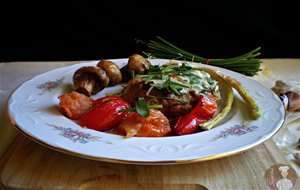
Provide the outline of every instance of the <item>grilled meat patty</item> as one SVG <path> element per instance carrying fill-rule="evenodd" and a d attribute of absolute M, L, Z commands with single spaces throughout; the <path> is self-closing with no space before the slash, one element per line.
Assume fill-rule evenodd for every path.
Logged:
<path fill-rule="evenodd" d="M 138 98 L 142 97 L 146 100 L 148 105 L 160 104 L 164 106 L 160 111 L 168 117 L 177 117 L 188 113 L 197 105 L 199 95 L 204 95 L 208 92 L 217 95 L 218 93 L 218 86 L 217 81 L 213 80 L 208 73 L 190 66 L 184 63 L 171 63 L 160 66 L 151 66 L 145 73 L 137 75 L 129 81 L 124 90 L 122 97 L 133 106 L 138 100 Z"/>
<path fill-rule="evenodd" d="M 122 97 L 125 101 L 129 102 L 132 106 L 136 102 L 137 102 L 139 97 L 144 97 L 148 104 L 149 105 L 159 104 L 163 105 L 163 108 L 159 110 L 168 117 L 176 117 L 181 115 L 186 114 L 191 111 L 193 107 L 197 104 L 198 100 L 198 95 L 193 91 L 189 91 L 188 93 L 184 93 L 178 96 L 168 89 L 164 89 L 160 90 L 154 88 L 150 89 L 152 87 L 146 83 L 141 79 L 137 77 L 131 80 L 130 80 L 128 84 L 125 88 Z"/>

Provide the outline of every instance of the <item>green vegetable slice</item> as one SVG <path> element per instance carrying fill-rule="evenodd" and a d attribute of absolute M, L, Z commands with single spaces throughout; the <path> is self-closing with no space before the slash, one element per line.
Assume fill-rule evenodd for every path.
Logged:
<path fill-rule="evenodd" d="M 216 126 L 219 122 L 225 118 L 230 111 L 231 110 L 234 97 L 234 94 L 232 89 L 230 85 L 225 81 L 223 77 L 214 71 L 210 69 L 206 68 L 198 68 L 196 69 L 200 69 L 210 74 L 212 78 L 218 81 L 221 95 L 222 98 L 225 98 L 224 102 L 223 100 L 221 105 L 222 109 L 220 112 L 211 119 L 201 124 L 200 125 L 201 128 L 205 130 L 208 130 Z"/>
<path fill-rule="evenodd" d="M 229 84 L 235 89 L 236 89 L 239 94 L 244 100 L 248 105 L 249 106 L 251 111 L 251 115 L 256 119 L 260 117 L 261 117 L 261 113 L 259 108 L 255 101 L 252 98 L 249 94 L 247 90 L 235 79 L 231 77 L 227 76 L 223 76 L 224 80 Z"/>

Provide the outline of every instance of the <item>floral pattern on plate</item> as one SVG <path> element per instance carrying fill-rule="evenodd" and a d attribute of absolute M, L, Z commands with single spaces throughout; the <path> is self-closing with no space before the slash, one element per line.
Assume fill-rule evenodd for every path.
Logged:
<path fill-rule="evenodd" d="M 240 136 L 256 130 L 258 127 L 253 125 L 237 124 L 235 126 L 231 127 L 220 132 L 220 134 L 216 135 L 213 139 L 215 140 L 221 138 L 227 138 L 229 136 Z"/>
<path fill-rule="evenodd" d="M 37 88 L 42 90 L 45 91 L 51 92 L 51 91 L 55 89 L 59 86 L 63 84 L 63 78 L 65 77 L 63 77 L 59 79 L 56 79 L 56 81 L 48 81 L 44 83 L 38 85 Z"/>
<path fill-rule="evenodd" d="M 61 131 L 60 135 L 69 139 L 74 142 L 78 142 L 84 144 L 88 143 L 89 142 L 100 141 L 100 138 L 102 137 L 94 136 L 90 135 L 92 134 L 82 132 L 77 130 L 75 130 L 69 127 L 65 127 L 53 125 L 48 124 L 52 127 L 56 130 L 57 130 Z M 106 144 L 110 144 L 112 143 L 107 141 Z"/>

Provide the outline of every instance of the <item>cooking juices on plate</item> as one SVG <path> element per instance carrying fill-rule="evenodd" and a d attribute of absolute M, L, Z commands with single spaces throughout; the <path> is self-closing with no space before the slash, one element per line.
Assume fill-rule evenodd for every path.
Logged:
<path fill-rule="evenodd" d="M 75 71 L 73 76 L 74 90 L 73 92 L 63 94 L 59 96 L 59 107 L 61 112 L 67 117 L 78 122 L 83 127 L 105 132 L 112 132 L 129 137 L 158 137 L 174 135 L 183 135 L 190 134 L 206 130 L 211 128 L 224 118 L 231 108 L 233 96 L 232 89 L 221 76 L 211 70 L 207 70 L 195 67 L 185 62 L 176 62 L 172 61 L 163 65 L 152 65 L 150 61 L 137 54 L 133 54 L 128 60 L 127 65 L 120 69 L 118 65 L 108 60 L 101 60 L 96 66 L 84 66 Z M 97 93 L 108 86 L 111 86 L 121 84 L 125 86 L 120 93 L 113 95 L 108 95 L 99 99 L 94 100 L 91 96 Z M 221 98 L 225 98 L 225 103 L 220 103 Z M 219 91 L 225 88 L 226 94 Z"/>

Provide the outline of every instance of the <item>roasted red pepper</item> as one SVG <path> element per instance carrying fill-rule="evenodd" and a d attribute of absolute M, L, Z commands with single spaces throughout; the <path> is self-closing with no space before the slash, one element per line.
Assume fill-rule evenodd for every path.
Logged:
<path fill-rule="evenodd" d="M 209 93 L 205 96 L 201 95 L 197 104 L 190 113 L 187 114 L 183 116 L 180 116 L 176 122 L 173 128 L 174 132 L 179 135 L 181 135 L 190 134 L 198 131 L 199 125 L 200 124 L 212 118 L 217 110 L 217 104 L 216 99 L 214 95 Z"/>
<path fill-rule="evenodd" d="M 122 109 L 130 108 L 130 104 L 121 98 L 116 96 L 107 96 L 94 101 L 93 107 L 90 110 L 86 112 L 79 118 L 79 122 L 81 126 L 92 129 L 100 131 L 108 131 L 110 130 L 118 124 L 121 120 L 125 118 L 128 113 L 126 112 L 122 113 L 118 111 Z"/>

